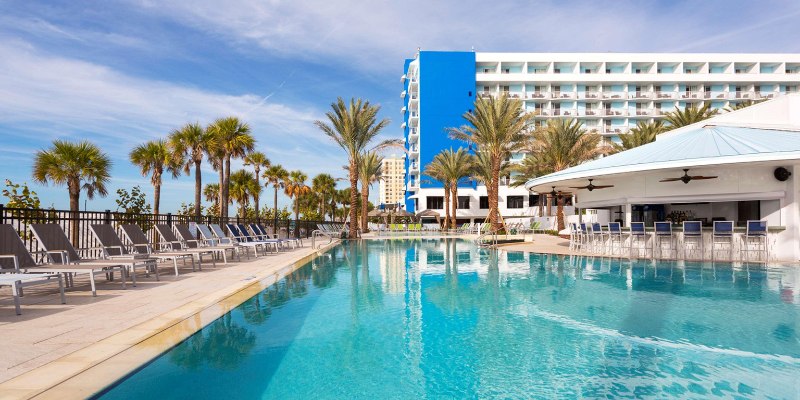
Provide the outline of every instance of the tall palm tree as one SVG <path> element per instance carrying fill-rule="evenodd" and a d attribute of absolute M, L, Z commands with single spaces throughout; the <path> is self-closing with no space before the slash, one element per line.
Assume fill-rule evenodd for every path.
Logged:
<path fill-rule="evenodd" d="M 348 170 L 351 192 L 349 217 L 350 221 L 349 237 L 354 239 L 357 235 L 356 208 L 359 176 L 358 171 L 358 159 L 360 154 L 365 151 L 371 142 L 390 121 L 386 119 L 378 121 L 377 116 L 380 108 L 360 99 L 353 99 L 347 104 L 342 98 L 338 98 L 336 102 L 331 104 L 332 111 L 326 113 L 328 123 L 319 120 L 315 121 L 315 125 L 337 144 L 347 153 L 348 161 Z M 378 147 L 396 143 L 394 140 L 380 143 Z"/>
<path fill-rule="evenodd" d="M 504 95 L 499 97 L 480 98 L 475 102 L 474 110 L 464 114 L 464 118 L 470 124 L 457 128 L 449 128 L 450 135 L 454 138 L 462 140 L 475 145 L 478 152 L 486 153 L 491 163 L 491 181 L 486 185 L 490 204 L 489 217 L 493 231 L 501 228 L 498 202 L 500 171 L 503 161 L 509 157 L 511 152 L 521 149 L 525 143 L 529 124 L 535 114 L 524 112 L 521 101 L 517 99 L 510 99 Z"/>
<path fill-rule="evenodd" d="M 301 197 L 311 192 L 311 188 L 304 183 L 307 178 L 307 175 L 301 171 L 296 170 L 289 173 L 289 177 L 286 183 L 285 192 L 291 199 L 294 199 L 294 203 L 295 221 L 299 220 L 300 204 L 300 197 Z M 298 233 L 299 224 L 295 224 L 295 235 L 299 234 Z"/>
<path fill-rule="evenodd" d="M 162 176 L 164 172 L 171 173 L 173 178 L 179 177 L 181 166 L 173 155 L 169 146 L 164 140 L 153 140 L 137 146 L 131 151 L 129 156 L 131 162 L 139 167 L 142 175 L 146 177 L 149 173 L 151 177 L 151 182 L 154 187 L 154 214 L 159 214 L 160 198 L 160 194 L 162 182 Z"/>
<path fill-rule="evenodd" d="M 274 191 L 274 219 L 273 226 L 277 230 L 278 210 L 278 190 L 284 188 L 286 180 L 288 179 L 288 173 L 282 166 L 275 164 L 277 165 L 272 165 L 265 170 L 263 175 L 266 180 L 266 185 L 272 184 Z"/>
<path fill-rule="evenodd" d="M 359 179 L 361 183 L 361 197 L 362 201 L 361 214 L 361 228 L 363 232 L 367 232 L 368 224 L 367 225 L 368 201 L 371 184 L 381 179 L 383 157 L 378 154 L 374 151 L 369 151 L 360 155 L 358 169 Z"/>
<path fill-rule="evenodd" d="M 252 151 L 255 145 L 255 140 L 251 133 L 249 125 L 241 121 L 236 117 L 226 117 L 215 120 L 208 129 L 213 133 L 217 146 L 217 152 L 222 170 L 222 180 L 220 188 L 220 193 L 221 217 L 228 217 L 229 192 L 231 159 L 241 157 Z"/>
<path fill-rule="evenodd" d="M 249 198 L 262 188 L 257 184 L 253 173 L 244 169 L 240 169 L 231 174 L 230 179 L 230 200 L 236 202 L 239 206 L 238 215 L 243 218 L 247 216 L 247 209 L 249 205 Z"/>
<path fill-rule="evenodd" d="M 629 133 L 619 135 L 621 142 L 620 144 L 614 143 L 613 147 L 615 151 L 622 151 L 627 150 L 647 144 L 655 141 L 657 135 L 665 131 L 665 127 L 662 120 L 657 120 L 652 122 L 639 121 L 636 126 L 629 131 Z"/>
<path fill-rule="evenodd" d="M 445 150 L 440 153 L 443 157 L 445 166 L 445 177 L 449 184 L 451 207 L 450 215 L 452 219 L 450 226 L 456 227 L 458 200 L 458 184 L 462 179 L 470 176 L 473 171 L 474 158 L 465 148 L 460 148 L 454 152 L 452 149 Z M 445 206 L 448 206 L 446 202 Z"/>
<path fill-rule="evenodd" d="M 448 178 L 446 161 L 444 158 L 443 153 L 437 153 L 434 157 L 431 162 L 426 165 L 424 172 L 424 174 L 442 183 L 444 191 L 444 204 L 445 214 L 444 225 L 443 227 L 445 230 L 450 228 L 450 209 L 449 204 L 451 192 L 450 187 L 450 181 Z"/>
<path fill-rule="evenodd" d="M 601 136 L 592 132 L 588 132 L 582 128 L 582 123 L 574 119 L 553 119 L 548 122 L 547 126 L 534 132 L 533 139 L 530 144 L 528 156 L 533 160 L 526 165 L 535 165 L 534 171 L 526 172 L 530 175 L 534 173 L 545 174 L 559 171 L 599 157 L 609 151 L 608 147 L 598 146 L 601 140 Z M 559 231 L 564 229 L 563 201 L 564 195 L 557 195 L 557 222 Z"/>
<path fill-rule="evenodd" d="M 50 149 L 37 151 L 34 157 L 32 176 L 35 181 L 42 184 L 52 183 L 56 185 L 66 185 L 68 189 L 70 210 L 76 221 L 79 210 L 80 191 L 84 190 L 89 199 L 93 199 L 96 192 L 102 197 L 107 195 L 106 185 L 110 178 L 110 172 L 112 165 L 111 159 L 95 145 L 87 141 L 75 142 L 60 140 L 55 140 Z M 73 244 L 78 245 L 79 224 L 75 223 L 72 227 L 72 238 Z"/>
<path fill-rule="evenodd" d="M 252 166 L 254 170 L 255 180 L 259 190 L 253 193 L 254 200 L 255 214 L 256 220 L 260 217 L 259 213 L 261 185 L 260 182 L 260 174 L 261 168 L 267 168 L 270 166 L 270 162 L 264 153 L 256 151 L 248 153 L 244 158 L 244 165 L 248 166 Z"/>
<path fill-rule="evenodd" d="M 325 173 L 323 173 L 316 176 L 312 179 L 312 189 L 320 196 L 320 215 L 324 221 L 326 214 L 326 205 L 334 194 L 336 183 L 335 179 L 330 175 Z"/>
<path fill-rule="evenodd" d="M 478 152 L 473 156 L 472 174 L 474 179 L 488 188 L 489 183 L 492 179 L 493 174 L 492 163 L 492 159 L 488 153 Z M 507 159 L 503 159 L 500 166 L 499 176 L 508 176 L 512 171 L 512 166 Z"/>
<path fill-rule="evenodd" d="M 698 107 L 697 105 L 686 105 L 683 110 L 677 107 L 672 111 L 665 114 L 665 119 L 669 124 L 665 130 L 670 130 L 693 124 L 710 118 L 717 114 L 718 110 L 711 108 L 711 102 L 705 102 L 702 106 Z"/>
<path fill-rule="evenodd" d="M 183 169 L 184 173 L 189 174 L 192 166 L 194 166 L 195 182 L 194 211 L 195 217 L 198 221 L 201 216 L 202 204 L 202 200 L 201 195 L 203 190 L 201 172 L 201 165 L 204 155 L 209 151 L 214 148 L 215 144 L 213 135 L 197 123 L 189 123 L 171 133 L 169 139 L 169 143 L 173 151 L 173 156 L 176 157 L 176 162 L 183 164 Z"/>

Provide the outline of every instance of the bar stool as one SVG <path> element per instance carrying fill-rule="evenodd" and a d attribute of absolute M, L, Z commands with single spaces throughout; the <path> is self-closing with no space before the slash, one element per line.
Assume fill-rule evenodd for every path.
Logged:
<path fill-rule="evenodd" d="M 572 252 L 580 247 L 580 234 L 578 228 L 578 223 L 570 223 L 570 239 L 569 248 Z"/>
<path fill-rule="evenodd" d="M 647 234 L 645 230 L 645 226 L 644 222 L 631 222 L 630 227 L 630 236 L 629 251 L 632 255 L 634 248 L 637 250 L 637 259 L 641 253 L 640 251 L 643 250 L 645 251 L 644 257 L 646 257 L 647 247 Z M 641 245 L 637 247 L 634 247 L 634 242 Z"/>
<path fill-rule="evenodd" d="M 729 260 L 733 259 L 733 221 L 713 221 L 712 242 L 711 241 L 712 248 L 712 260 L 714 260 L 717 249 L 717 245 L 728 245 Z"/>
<path fill-rule="evenodd" d="M 606 231 L 608 246 L 608 250 L 609 254 L 614 254 L 615 248 L 614 244 L 616 243 L 617 254 L 621 253 L 622 249 L 623 237 L 621 229 L 621 224 L 618 222 L 610 222 L 607 226 L 607 233 Z"/>
<path fill-rule="evenodd" d="M 585 251 L 589 251 L 587 250 L 590 246 L 590 240 L 589 235 L 588 228 L 586 223 L 580 223 L 579 225 L 581 240 L 580 246 L 580 250 Z"/>
<path fill-rule="evenodd" d="M 675 244 L 675 237 L 672 231 L 672 226 L 671 222 L 655 222 L 654 225 L 653 254 L 653 258 L 656 258 L 656 247 L 658 247 L 658 254 L 659 258 L 663 258 L 662 256 L 664 248 L 664 241 L 668 244 L 667 251 L 676 253 L 674 254 L 677 259 L 677 247 Z"/>
<path fill-rule="evenodd" d="M 694 244 L 694 251 L 699 251 L 699 259 L 702 259 L 704 255 L 704 242 L 702 228 L 702 221 L 683 221 L 683 258 L 686 259 L 686 255 L 688 250 L 689 244 Z"/>
<path fill-rule="evenodd" d="M 590 235 L 592 243 L 592 252 L 596 253 L 604 251 L 605 245 L 604 233 L 603 232 L 600 223 L 591 223 L 591 230 Z M 598 250 L 598 247 L 602 249 Z"/>
<path fill-rule="evenodd" d="M 740 251 L 740 259 L 749 260 L 749 253 L 754 251 L 759 253 L 764 252 L 764 262 L 768 261 L 768 246 L 767 221 L 755 220 L 747 220 L 746 232 L 742 239 L 743 239 L 743 245 Z M 752 250 L 750 244 L 755 244 L 756 248 Z M 743 258 L 741 253 L 744 253 Z"/>

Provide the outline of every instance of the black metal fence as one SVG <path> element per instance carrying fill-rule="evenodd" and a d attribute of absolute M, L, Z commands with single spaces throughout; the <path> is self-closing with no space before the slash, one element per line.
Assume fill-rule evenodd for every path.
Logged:
<path fill-rule="evenodd" d="M 271 228 L 276 232 L 285 231 L 290 236 L 309 237 L 320 221 L 313 221 L 286 219 L 275 219 L 267 217 L 257 218 L 241 218 L 237 216 L 225 218 L 214 216 L 203 216 L 198 219 L 193 216 L 166 214 L 132 214 L 107 210 L 103 211 L 83 211 L 73 212 L 66 210 L 6 208 L 0 203 L 0 224 L 11 224 L 20 235 L 28 248 L 32 252 L 38 252 L 42 250 L 29 230 L 29 225 L 37 223 L 54 223 L 60 225 L 76 248 L 87 249 L 100 247 L 99 243 L 91 232 L 90 225 L 95 224 L 111 224 L 118 228 L 121 224 L 137 224 L 145 231 L 152 243 L 159 242 L 155 227 L 156 223 L 169 225 L 194 223 L 203 224 L 219 224 L 224 227 L 224 223 L 258 223 Z"/>

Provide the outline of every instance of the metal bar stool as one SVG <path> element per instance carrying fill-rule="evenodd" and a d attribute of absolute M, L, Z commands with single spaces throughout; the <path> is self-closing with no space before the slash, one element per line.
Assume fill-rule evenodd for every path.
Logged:
<path fill-rule="evenodd" d="M 606 231 L 608 246 L 608 250 L 609 254 L 620 254 L 622 252 L 623 236 L 621 228 L 621 224 L 618 222 L 610 222 L 607 226 L 607 233 Z M 617 252 L 615 253 L 615 248 Z"/>
<path fill-rule="evenodd" d="M 653 258 L 656 258 L 656 248 L 658 248 L 658 257 L 662 258 L 665 240 L 667 244 L 667 249 L 670 253 L 674 252 L 677 259 L 677 247 L 675 241 L 675 237 L 672 231 L 672 226 L 671 222 L 655 222 L 654 225 L 653 252 Z"/>
<path fill-rule="evenodd" d="M 740 258 L 749 261 L 749 253 L 753 251 L 764 254 L 764 262 L 768 261 L 768 242 L 767 221 L 755 220 L 747 220 L 746 232 L 742 239 L 743 239 L 742 247 L 740 250 Z M 751 244 L 755 244 L 756 248 L 751 250 Z"/>
<path fill-rule="evenodd" d="M 729 260 L 733 259 L 733 221 L 713 221 L 712 241 L 711 244 L 712 259 L 714 261 L 718 245 L 728 245 Z"/>
<path fill-rule="evenodd" d="M 577 223 L 571 223 L 570 226 L 569 248 L 572 252 L 580 247 L 580 243 L 579 242 L 580 238 Z"/>
<path fill-rule="evenodd" d="M 599 252 L 604 252 L 605 246 L 605 236 L 599 223 L 591 223 L 591 233 L 590 233 L 592 244 L 592 252 L 596 253 Z"/>
<path fill-rule="evenodd" d="M 579 225 L 581 241 L 580 244 L 580 250 L 585 251 L 589 251 L 590 244 L 590 240 L 588 230 L 587 224 L 585 223 L 580 223 Z"/>
<path fill-rule="evenodd" d="M 632 222 L 630 225 L 630 234 L 629 253 L 632 254 L 634 249 L 638 250 L 637 251 L 637 259 L 640 255 L 642 250 L 644 250 L 644 257 L 648 256 L 647 255 L 647 235 L 644 222 Z M 640 246 L 634 247 L 634 242 L 641 245 Z"/>
<path fill-rule="evenodd" d="M 693 245 L 693 252 L 699 252 L 699 259 L 702 259 L 704 255 L 704 241 L 702 229 L 702 221 L 683 221 L 683 258 L 686 259 L 687 251 L 689 251 L 689 245 Z"/>

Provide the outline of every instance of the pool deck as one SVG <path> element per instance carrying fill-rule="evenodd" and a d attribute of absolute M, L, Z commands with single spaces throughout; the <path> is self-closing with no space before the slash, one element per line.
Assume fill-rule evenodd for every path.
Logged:
<path fill-rule="evenodd" d="M 159 268 L 160 281 L 139 274 L 136 286 L 123 291 L 119 282 L 107 282 L 99 275 L 97 297 L 91 297 L 87 277 L 76 277 L 74 288 L 67 289 L 67 304 L 60 304 L 57 284 L 33 286 L 25 289 L 25 295 L 22 299 L 22 316 L 15 315 L 9 289 L 4 287 L 0 293 L 0 379 L 0 399 L 37 398 L 83 398 L 89 396 L 190 335 L 242 302 L 275 282 L 315 256 L 338 242 L 325 246 L 321 250 L 311 249 L 309 239 L 302 248 L 224 264 L 220 261 L 215 269 L 205 262 L 202 271 L 191 272 L 191 268 L 182 268 L 180 276 L 175 277 L 171 268 Z"/>

